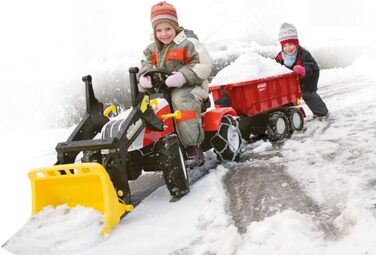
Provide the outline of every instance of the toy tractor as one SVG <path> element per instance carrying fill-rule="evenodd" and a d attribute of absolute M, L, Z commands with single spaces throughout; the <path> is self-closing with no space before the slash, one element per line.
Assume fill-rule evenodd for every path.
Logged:
<path fill-rule="evenodd" d="M 166 185 L 172 197 L 180 197 L 189 192 L 189 183 L 187 169 L 185 165 L 185 152 L 175 131 L 175 121 L 186 117 L 187 113 L 183 111 L 173 111 L 169 99 L 164 80 L 170 73 L 159 69 L 153 70 L 144 74 L 151 77 L 155 92 L 149 94 L 138 92 L 137 79 L 138 68 L 129 68 L 132 104 L 132 108 L 113 118 L 104 115 L 103 106 L 95 97 L 90 76 L 83 77 L 86 93 L 86 114 L 66 141 L 56 144 L 57 160 L 54 166 L 33 170 L 29 172 L 32 188 L 32 213 L 36 214 L 46 206 L 50 205 L 57 206 L 66 203 L 70 208 L 79 205 L 93 208 L 104 214 L 104 226 L 101 234 L 106 234 L 119 223 L 120 219 L 129 212 L 133 210 L 129 181 L 135 180 L 145 171 L 162 171 Z M 206 111 L 201 114 L 205 138 L 201 148 L 205 151 L 213 148 L 219 160 L 236 160 L 239 156 L 242 139 L 236 119 L 236 113 L 230 106 Z"/>

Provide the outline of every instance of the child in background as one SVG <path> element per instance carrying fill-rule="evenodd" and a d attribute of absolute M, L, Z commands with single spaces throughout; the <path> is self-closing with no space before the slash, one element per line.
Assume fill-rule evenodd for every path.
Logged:
<path fill-rule="evenodd" d="M 146 72 L 155 68 L 160 68 L 174 73 L 166 79 L 165 84 L 170 88 L 172 105 L 173 110 L 195 110 L 198 118 L 176 122 L 176 129 L 180 140 L 187 154 L 186 166 L 190 167 L 194 167 L 202 164 L 204 160 L 203 152 L 200 146 L 204 138 L 204 133 L 201 121 L 201 107 L 208 96 L 208 83 L 207 79 L 211 73 L 212 65 L 209 54 L 205 48 L 198 40 L 194 33 L 179 26 L 177 14 L 175 7 L 167 2 L 160 2 L 151 7 L 151 19 L 154 36 L 154 41 L 144 51 L 144 56 L 139 74 L 139 80 L 140 90 L 144 91 L 152 87 L 151 78 L 143 75 Z"/>
<path fill-rule="evenodd" d="M 292 24 L 283 23 L 280 28 L 279 34 L 278 35 L 282 50 L 275 59 L 279 63 L 294 71 L 298 75 L 300 82 L 300 86 L 302 93 L 302 97 L 314 116 L 314 118 L 318 117 L 321 119 L 327 118 L 328 114 L 328 110 L 325 104 L 321 98 L 317 93 L 317 87 L 320 70 L 318 65 L 310 53 L 305 49 L 299 45 L 297 30 Z"/>

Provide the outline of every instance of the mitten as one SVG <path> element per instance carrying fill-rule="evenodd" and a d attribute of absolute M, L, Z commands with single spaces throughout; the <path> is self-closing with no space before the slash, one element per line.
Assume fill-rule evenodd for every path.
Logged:
<path fill-rule="evenodd" d="M 139 82 L 141 86 L 142 87 L 146 89 L 148 88 L 152 88 L 151 78 L 148 76 L 144 77 L 146 76 L 141 75 L 139 79 Z"/>
<path fill-rule="evenodd" d="M 165 82 L 168 87 L 180 87 L 186 83 L 186 79 L 182 73 L 180 72 L 173 72 L 173 74 L 168 77 Z"/>
<path fill-rule="evenodd" d="M 300 65 L 295 65 L 293 68 L 294 73 L 295 73 L 300 77 L 304 77 L 306 73 L 305 67 Z"/>

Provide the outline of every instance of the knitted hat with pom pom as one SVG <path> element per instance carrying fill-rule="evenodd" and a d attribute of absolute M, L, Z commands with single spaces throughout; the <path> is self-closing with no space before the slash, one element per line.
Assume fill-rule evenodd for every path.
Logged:
<path fill-rule="evenodd" d="M 297 30 L 292 24 L 287 23 L 283 23 L 280 28 L 280 30 L 278 36 L 279 41 L 282 46 L 287 43 L 291 43 L 297 46 L 299 45 Z"/>
<path fill-rule="evenodd" d="M 166 21 L 171 23 L 177 27 L 179 26 L 178 21 L 178 19 L 176 9 L 174 6 L 164 1 L 165 2 L 160 2 L 152 6 L 151 11 L 151 21 L 153 29 L 157 26 L 156 25 L 163 21 Z"/>

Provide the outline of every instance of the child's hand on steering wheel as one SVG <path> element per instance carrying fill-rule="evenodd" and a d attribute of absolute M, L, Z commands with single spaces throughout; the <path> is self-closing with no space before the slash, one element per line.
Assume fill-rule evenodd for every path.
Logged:
<path fill-rule="evenodd" d="M 148 76 L 141 75 L 139 79 L 139 82 L 141 86 L 142 87 L 146 89 L 148 88 L 152 88 L 152 85 L 151 78 Z"/>
<path fill-rule="evenodd" d="M 186 79 L 182 73 L 180 72 L 172 72 L 173 74 L 169 76 L 168 77 L 165 82 L 165 84 L 169 87 L 180 87 L 186 83 Z"/>

